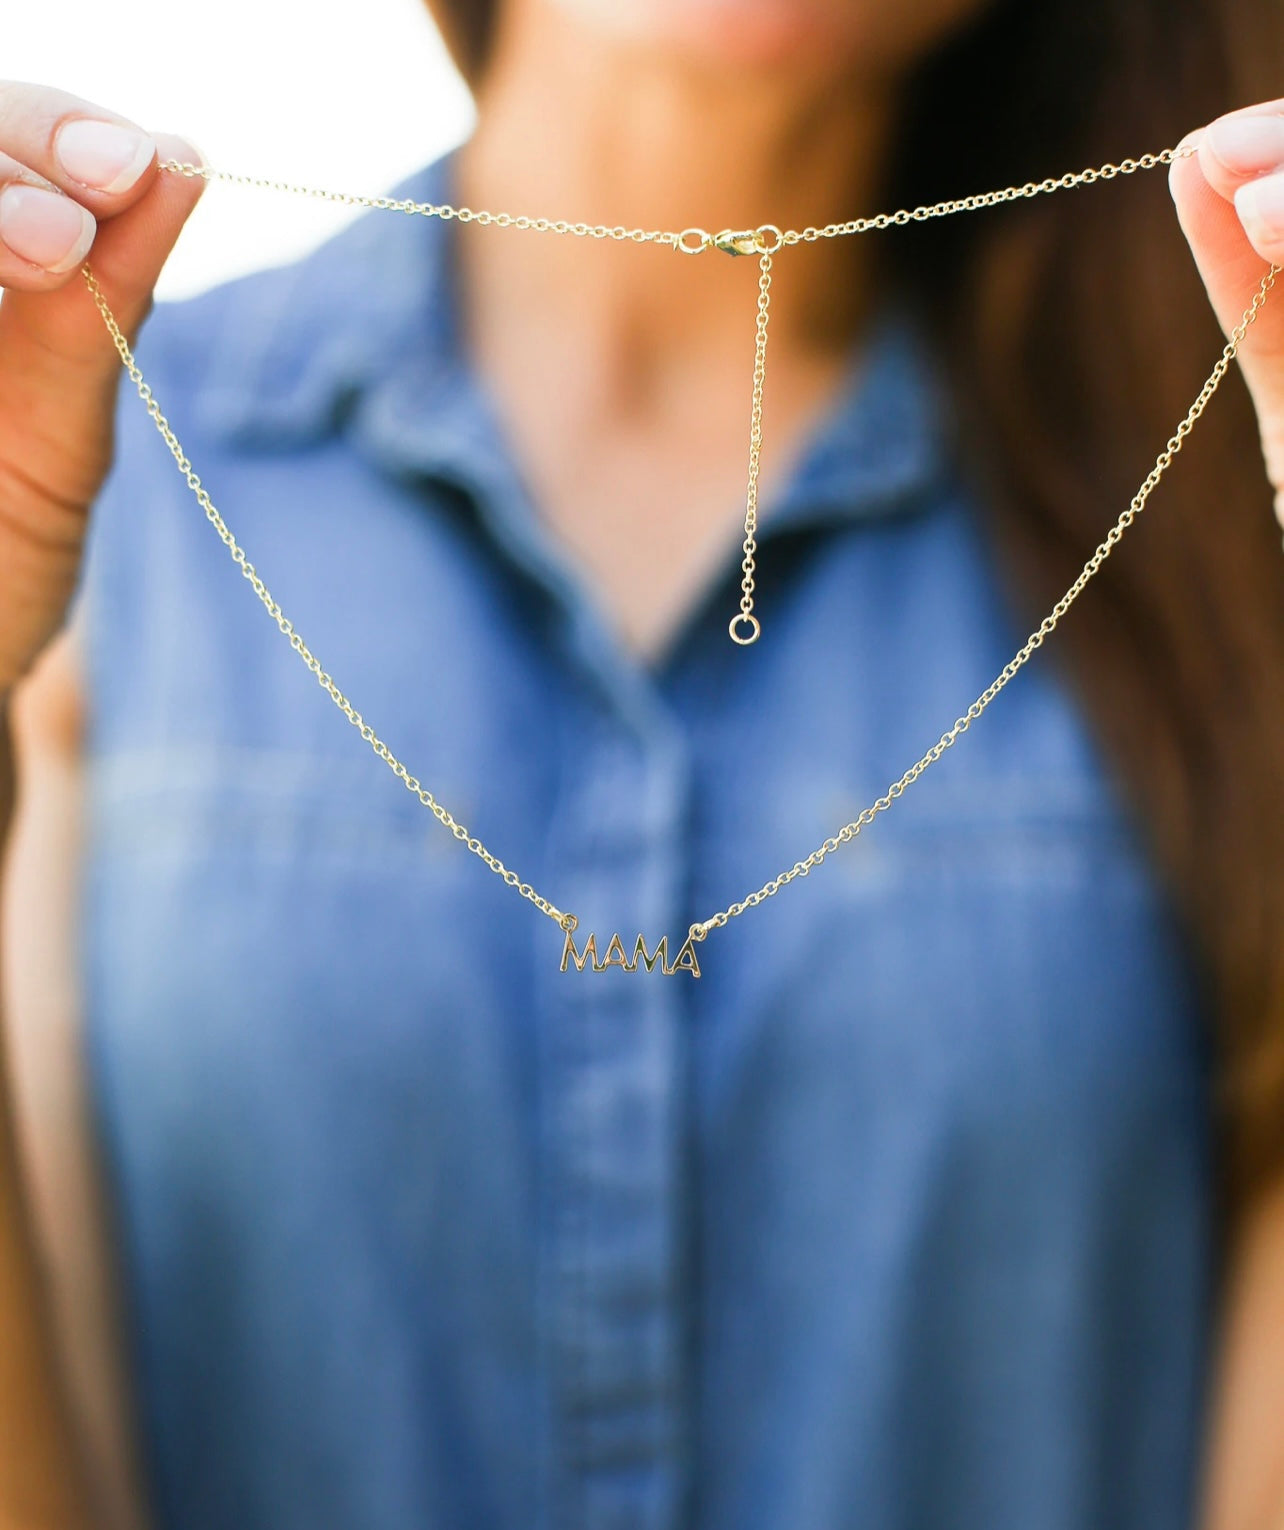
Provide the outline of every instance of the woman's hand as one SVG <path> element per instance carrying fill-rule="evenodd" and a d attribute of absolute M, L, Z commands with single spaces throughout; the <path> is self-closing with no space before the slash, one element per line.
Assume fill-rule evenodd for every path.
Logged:
<path fill-rule="evenodd" d="M 77 269 L 89 255 L 116 312 L 131 332 L 145 314 L 157 276 L 204 183 L 157 172 L 157 154 L 192 159 L 192 150 L 177 139 L 154 139 L 114 114 L 46 88 L 0 82 L 0 440 L 0 848 L 4 840 L 14 791 L 5 706 L 8 694 L 61 625 L 78 575 L 89 509 L 109 466 L 119 360 Z M 48 1322 L 49 1300 L 30 1235 L 4 1051 L 0 1046 L 0 1334 L 0 1525 L 36 1525 L 75 1530 L 94 1521 L 80 1480 L 78 1451 L 62 1395 Z"/>
<path fill-rule="evenodd" d="M 0 336 L 0 701 L 61 625 L 77 577 L 89 509 L 110 464 L 113 408 L 119 373 L 118 359 L 78 270 L 90 256 L 114 310 L 131 333 L 145 315 L 157 277 L 205 182 L 159 173 L 157 157 L 198 158 L 182 140 L 150 136 L 121 117 L 53 89 L 0 82 Z"/>
<path fill-rule="evenodd" d="M 1222 327 L 1228 334 L 1238 323 L 1271 263 L 1284 266 L 1284 100 L 1277 100 L 1223 116 L 1185 141 L 1198 145 L 1196 156 L 1174 162 L 1169 182 L 1181 222 Z M 1267 474 L 1276 492 L 1276 513 L 1284 526 L 1284 279 L 1283 274 L 1241 346 L 1240 362 L 1257 410 Z"/>

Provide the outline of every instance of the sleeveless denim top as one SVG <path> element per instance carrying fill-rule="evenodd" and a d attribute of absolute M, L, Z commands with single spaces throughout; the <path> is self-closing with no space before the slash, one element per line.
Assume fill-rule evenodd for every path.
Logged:
<path fill-rule="evenodd" d="M 455 842 L 369 753 L 256 603 L 131 395 L 85 578 L 91 705 L 84 987 L 92 1093 L 116 1216 L 149 1480 L 162 1530 L 1170 1530 L 1192 1523 L 1214 1275 L 1207 1019 L 1181 938 L 1114 783 L 1057 673 L 1054 643 L 941 762 L 853 845 L 698 948 L 702 977 L 558 972 L 562 935 Z M 880 322 L 765 516 L 757 647 L 732 646 L 739 549 L 658 663 L 637 663 L 543 525 L 459 335 L 451 225 L 374 213 L 305 260 L 156 312 L 139 347 L 142 363 L 204 481 L 297 629 L 397 754 L 494 851 L 591 931 L 674 936 L 807 853 L 886 787 L 987 684 L 1024 637 L 999 583 L 981 517 L 952 450 L 949 405 L 927 343 L 904 317 Z M 401 190 L 418 199 L 450 198 L 449 156 Z"/>

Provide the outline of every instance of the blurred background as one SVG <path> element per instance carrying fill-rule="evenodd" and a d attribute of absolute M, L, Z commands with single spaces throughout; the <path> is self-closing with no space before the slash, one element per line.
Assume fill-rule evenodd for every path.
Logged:
<path fill-rule="evenodd" d="M 326 0 L 219 0 L 218 8 L 163 0 L 42 0 L 41 4 L 5 7 L 3 76 L 56 85 L 129 116 L 151 130 L 177 132 L 194 141 L 217 168 L 343 190 L 375 194 L 461 140 L 472 127 L 472 102 L 418 0 L 362 0 L 361 36 L 378 44 L 354 54 L 350 10 L 341 16 Z M 256 267 L 285 262 L 321 242 L 354 214 L 310 201 L 223 187 L 204 198 L 157 288 L 162 299 L 187 296 Z"/>

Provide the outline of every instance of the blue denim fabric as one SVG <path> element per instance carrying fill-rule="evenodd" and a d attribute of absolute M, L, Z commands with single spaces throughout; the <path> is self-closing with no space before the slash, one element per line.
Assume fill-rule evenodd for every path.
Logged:
<path fill-rule="evenodd" d="M 150 1476 L 165 1530 L 1180 1530 L 1191 1519 L 1213 1280 L 1208 1065 L 1201 1002 L 1172 914 L 1050 652 L 858 843 L 700 947 L 701 979 L 559 973 L 560 933 L 461 849 L 369 753 L 264 616 L 130 397 L 88 571 L 93 839 L 85 888 L 87 1028 L 95 1102 L 116 1205 Z M 739 548 L 660 663 L 637 663 L 542 526 L 455 326 L 452 227 L 380 214 L 360 222 L 310 259 L 157 312 L 140 347 L 144 365 L 205 482 L 296 627 L 397 753 L 499 855 L 590 929 L 674 936 L 809 851 L 894 779 L 991 679 L 1022 638 L 952 445 L 949 404 L 923 338 L 889 314 L 765 520 L 757 647 L 729 644 Z M 406 188 L 416 198 L 449 197 L 449 159 Z"/>

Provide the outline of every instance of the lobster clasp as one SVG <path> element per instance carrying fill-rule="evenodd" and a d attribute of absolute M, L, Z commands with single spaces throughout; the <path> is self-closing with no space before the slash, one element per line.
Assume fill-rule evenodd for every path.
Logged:
<path fill-rule="evenodd" d="M 756 230 L 737 230 L 725 229 L 712 237 L 712 245 L 725 253 L 735 256 L 751 255 L 758 252 L 758 235 Z"/>

